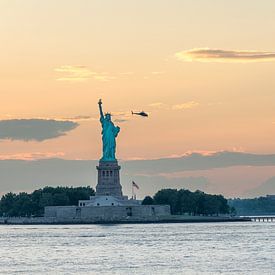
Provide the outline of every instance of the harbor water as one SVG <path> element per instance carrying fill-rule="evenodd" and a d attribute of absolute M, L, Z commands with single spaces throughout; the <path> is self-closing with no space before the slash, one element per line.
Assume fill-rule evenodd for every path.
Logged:
<path fill-rule="evenodd" d="M 0 225 L 0 274 L 275 274 L 275 223 L 261 222 L 237 222 L 235 223 L 197 223 L 175 224 L 134 224 L 110 225 Z"/>

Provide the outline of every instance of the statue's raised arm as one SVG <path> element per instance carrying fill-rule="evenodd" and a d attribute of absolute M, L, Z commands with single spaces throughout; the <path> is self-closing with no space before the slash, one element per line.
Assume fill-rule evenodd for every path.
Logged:
<path fill-rule="evenodd" d="M 100 98 L 98 103 L 99 107 L 100 115 L 100 120 L 105 118 L 104 117 L 104 116 L 102 108 L 102 101 Z"/>

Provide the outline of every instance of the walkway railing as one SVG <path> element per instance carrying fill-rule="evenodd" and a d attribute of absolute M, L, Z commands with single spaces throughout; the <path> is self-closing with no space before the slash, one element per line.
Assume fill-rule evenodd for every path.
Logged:
<path fill-rule="evenodd" d="M 258 222 L 275 222 L 275 216 L 244 216 L 251 219 L 251 221 Z"/>

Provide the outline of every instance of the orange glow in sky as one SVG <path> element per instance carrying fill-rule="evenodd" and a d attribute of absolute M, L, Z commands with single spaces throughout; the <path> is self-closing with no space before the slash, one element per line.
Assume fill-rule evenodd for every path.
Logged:
<path fill-rule="evenodd" d="M 117 158 L 125 160 L 182 156 L 188 152 L 210 152 L 229 151 L 262 154 L 275 154 L 275 47 L 275 2 L 271 0 L 259 1 L 254 0 L 232 1 L 153 0 L 123 1 L 99 0 L 89 1 L 53 0 L 43 1 L 30 0 L 26 1 L 1 1 L 0 6 L 0 93 L 1 97 L 0 120 L 0 159 L 24 159 L 59 158 L 77 160 L 99 159 L 101 154 L 101 129 L 97 101 L 102 98 L 104 111 L 112 113 L 114 123 L 122 128 L 117 141 Z M 72 124 L 61 129 L 54 129 L 51 138 L 19 138 L 6 125 L 7 120 L 17 123 L 19 119 L 67 121 Z M 149 119 L 131 115 L 131 110 L 149 112 Z M 41 136 L 48 131 L 42 127 Z"/>

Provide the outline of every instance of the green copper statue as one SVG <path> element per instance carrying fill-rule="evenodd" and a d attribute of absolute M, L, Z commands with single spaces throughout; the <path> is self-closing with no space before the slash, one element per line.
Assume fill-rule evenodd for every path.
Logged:
<path fill-rule="evenodd" d="M 105 118 L 104 116 L 102 108 L 102 103 L 101 98 L 98 103 L 99 107 L 100 115 L 100 120 L 102 127 L 102 133 L 103 151 L 103 155 L 101 159 L 101 161 L 116 161 L 115 153 L 116 149 L 116 138 L 120 130 L 120 128 L 115 126 L 111 120 L 111 114 L 107 113 L 105 114 Z"/>

